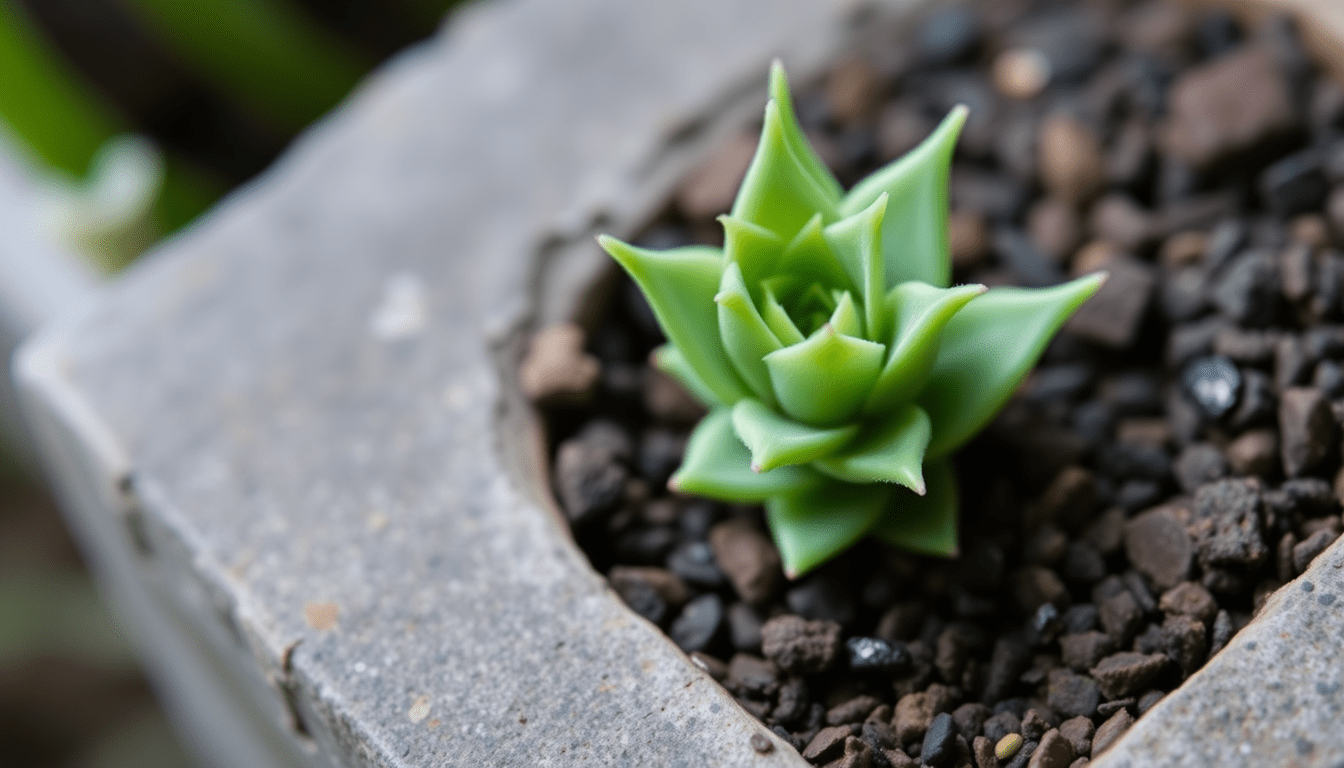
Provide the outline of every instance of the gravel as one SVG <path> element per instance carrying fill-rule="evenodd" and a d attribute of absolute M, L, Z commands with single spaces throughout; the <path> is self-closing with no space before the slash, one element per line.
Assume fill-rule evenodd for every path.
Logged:
<path fill-rule="evenodd" d="M 568 330 L 537 344 L 599 373 L 560 370 L 545 396 L 555 493 L 581 547 L 634 611 L 662 628 L 766 726 L 817 765 L 986 765 L 1000 739 L 1016 733 L 1024 744 L 1004 765 L 1064 765 L 1099 755 L 1141 715 L 1228 643 L 1275 587 L 1298 574 L 1344 530 L 1336 488 L 1342 486 L 1339 425 L 1344 408 L 1344 143 L 1344 106 L 1299 104 L 1292 86 L 1318 82 L 1286 27 L 1251 30 L 1221 11 L 1179 12 L 1157 1 L 1111 11 L 1045 4 L 1032 15 L 934 8 L 913 31 L 879 36 L 895 48 L 854 51 L 817 85 L 796 84 L 799 114 L 846 185 L 913 145 L 957 99 L 974 107 L 951 173 L 954 281 L 1042 285 L 1104 267 L 1112 279 L 1047 348 L 1040 365 L 996 420 L 954 458 L 961 484 L 961 557 L 953 561 L 910 555 L 867 540 L 801 580 L 786 581 L 760 509 L 690 498 L 664 490 L 686 435 L 704 409 L 671 380 L 641 363 L 661 340 L 645 306 L 627 283 L 614 290 L 607 313 L 583 338 Z M 748 141 L 739 138 L 684 187 L 641 241 L 656 247 L 716 240 L 714 216 L 729 207 Z"/>

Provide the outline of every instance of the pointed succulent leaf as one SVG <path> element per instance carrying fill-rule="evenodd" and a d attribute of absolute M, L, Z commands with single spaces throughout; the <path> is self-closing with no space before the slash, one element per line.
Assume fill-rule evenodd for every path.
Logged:
<path fill-rule="evenodd" d="M 1061 285 L 1042 289 L 996 288 L 972 300 L 945 325 L 939 356 L 917 400 L 933 421 L 933 436 L 927 453 L 931 457 L 945 456 L 975 434 L 1001 409 L 1063 322 L 1102 285 L 1105 273 L 1086 276 Z"/>
<path fill-rule="evenodd" d="M 818 427 L 838 426 L 851 419 L 859 410 L 878 376 L 885 351 L 885 345 L 841 334 L 827 323 L 804 342 L 771 353 L 764 358 L 774 390 L 785 413 L 797 420 Z"/>
<path fill-rule="evenodd" d="M 859 424 L 829 429 L 819 429 L 787 419 L 760 401 L 749 398 L 738 402 L 732 409 L 732 421 L 735 432 L 751 453 L 751 470 L 761 472 L 767 472 L 783 466 L 807 463 L 832 453 L 850 441 L 859 431 Z"/>
<path fill-rule="evenodd" d="M 838 288 L 858 290 L 862 284 L 853 282 L 848 272 L 826 239 L 822 216 L 819 212 L 810 219 L 785 247 L 778 269 L 780 273 L 793 276 L 807 282 L 813 282 Z"/>
<path fill-rule="evenodd" d="M 682 466 L 675 472 L 669 482 L 669 487 L 676 491 L 700 494 L 733 502 L 755 503 L 780 494 L 800 491 L 822 480 L 819 474 L 805 466 L 786 466 L 767 472 L 754 472 L 751 468 L 751 454 L 734 432 L 732 421 L 732 409 L 720 408 L 711 412 L 696 426 L 688 442 Z"/>
<path fill-rule="evenodd" d="M 877 538 L 898 548 L 924 554 L 954 557 L 958 552 L 957 530 L 958 514 L 958 496 L 955 474 L 948 459 L 940 459 L 925 462 L 927 493 L 921 496 L 904 489 L 893 489 L 890 502 L 881 519 L 875 524 L 872 534 Z"/>
<path fill-rule="evenodd" d="M 723 250 L 692 247 L 655 254 L 605 237 L 599 241 L 639 284 L 669 339 L 654 360 L 712 408 L 688 441 L 685 460 L 668 485 L 677 490 L 738 502 L 766 501 L 771 529 L 791 578 L 807 572 L 868 533 L 902 548 L 930 554 L 955 554 L 957 546 L 957 487 L 947 455 L 994 416 L 1068 315 L 1097 290 L 1101 278 L 1091 277 L 1045 290 L 1001 289 L 981 296 L 984 286 L 947 287 L 950 280 L 947 195 L 953 147 L 966 119 L 965 107 L 956 107 L 920 146 L 845 192 L 808 143 L 797 121 L 782 66 L 773 66 L 762 136 L 730 214 L 720 219 L 726 236 Z"/>
<path fill-rule="evenodd" d="M 707 406 L 718 405 L 717 399 L 712 391 L 704 383 L 686 361 L 684 355 L 673 345 L 669 343 L 656 348 L 651 355 L 651 365 L 668 375 L 682 385 L 701 403 Z"/>
<path fill-rule="evenodd" d="M 864 321 L 850 291 L 838 292 L 836 307 L 828 321 L 838 333 L 858 338 L 864 338 Z"/>
<path fill-rule="evenodd" d="M 727 353 L 737 372 L 757 396 L 773 407 L 777 404 L 771 385 L 769 374 L 763 359 L 766 355 L 783 347 L 757 310 L 746 287 L 738 264 L 730 261 L 724 269 L 719 292 L 713 299 L 718 305 L 718 322 L 720 338 Z"/>
<path fill-rule="evenodd" d="M 883 312 L 886 289 L 884 276 L 885 266 L 880 250 L 882 226 L 889 196 L 884 192 L 866 208 L 826 227 L 824 233 L 827 243 L 840 260 L 851 280 L 860 288 L 869 338 L 883 338 L 885 321 Z"/>
<path fill-rule="evenodd" d="M 886 261 L 887 287 L 915 279 L 941 288 L 949 285 L 951 274 L 948 235 L 948 184 L 952 152 L 969 111 L 963 106 L 955 107 L 933 133 L 912 151 L 862 180 L 846 195 L 840 206 L 840 216 L 849 216 L 869 206 L 883 193 L 889 194 L 888 212 L 882 223 L 881 251 Z"/>
<path fill-rule="evenodd" d="M 815 311 L 819 311 L 826 315 L 834 312 L 838 305 L 838 297 L 836 293 L 828 290 L 817 284 L 813 283 L 806 286 L 801 293 L 797 300 L 799 306 L 804 307 L 810 306 Z"/>
<path fill-rule="evenodd" d="M 828 454 L 812 463 L 818 470 L 837 479 L 853 483 L 888 482 L 900 484 L 921 495 L 926 491 L 922 469 L 925 451 L 931 435 L 930 419 L 923 410 L 914 404 L 904 404 L 893 416 L 882 423 L 869 427 L 851 443 L 838 452 Z"/>
<path fill-rule="evenodd" d="M 812 160 L 813 153 L 799 130 L 791 112 L 785 114 L 779 103 L 773 100 L 767 104 L 761 139 L 730 213 L 735 218 L 746 220 L 771 230 L 783 238 L 792 238 L 815 213 L 821 213 L 825 221 L 835 221 L 839 196 L 833 189 L 818 181 Z M 800 156 L 795 148 L 800 146 L 806 151 Z"/>
<path fill-rule="evenodd" d="M 701 247 L 689 247 L 660 251 L 652 251 L 632 246 L 605 235 L 598 238 L 599 243 L 630 275 L 640 287 L 668 338 L 682 354 L 687 364 L 719 403 L 730 405 L 750 393 L 730 363 L 719 337 L 714 300 L 722 272 L 722 258 L 716 249 Z"/>
<path fill-rule="evenodd" d="M 804 574 L 851 545 L 868 533 L 882 516 L 892 492 L 900 490 L 884 484 L 859 485 L 828 480 L 801 491 L 772 497 L 766 502 L 768 524 L 784 565 L 786 575 L 791 579 Z"/>
<path fill-rule="evenodd" d="M 762 315 L 765 321 L 780 342 L 787 346 L 802 342 L 805 338 L 778 300 L 772 287 L 767 282 L 763 287 L 763 300 Z"/>
<path fill-rule="evenodd" d="M 724 229 L 724 261 L 738 264 L 745 282 L 750 285 L 754 285 L 778 268 L 780 254 L 786 244 L 784 240 L 770 230 L 744 220 L 725 215 L 718 218 Z"/>
<path fill-rule="evenodd" d="M 986 286 L 975 284 L 942 289 L 924 283 L 911 281 L 896 286 L 887 295 L 885 303 L 888 317 L 894 317 L 896 326 L 886 363 L 864 407 L 864 412 L 871 416 L 888 412 L 893 408 L 912 399 L 924 384 L 938 354 L 942 330 L 953 316 L 975 297 L 985 292 Z"/>
<path fill-rule="evenodd" d="M 790 149 L 818 186 L 825 191 L 830 199 L 838 203 L 843 193 L 841 185 L 830 171 L 802 132 L 794 110 L 786 73 L 781 62 L 777 60 L 771 64 L 769 90 L 771 99 L 779 106 L 781 117 L 785 122 L 786 128 L 784 135 Z"/>

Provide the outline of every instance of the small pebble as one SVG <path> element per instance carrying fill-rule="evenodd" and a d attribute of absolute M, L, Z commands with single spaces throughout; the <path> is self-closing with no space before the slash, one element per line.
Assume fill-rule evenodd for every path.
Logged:
<path fill-rule="evenodd" d="M 1009 760 L 1016 754 L 1023 744 L 1023 737 L 1019 734 L 1013 733 L 1005 736 L 996 744 L 994 752 L 996 758 L 1002 761 Z"/>
<path fill-rule="evenodd" d="M 750 740 L 750 744 L 753 750 L 760 754 L 768 754 L 773 751 L 773 743 L 768 737 L 761 733 L 756 733 L 751 736 Z"/>
<path fill-rule="evenodd" d="M 900 674 L 909 670 L 912 661 L 910 653 L 899 643 L 890 643 L 883 639 L 871 637 L 850 637 L 845 643 L 850 669 L 855 671 L 891 674 Z"/>
<path fill-rule="evenodd" d="M 701 651 L 706 649 L 718 634 L 723 621 L 724 611 L 722 601 L 716 594 L 706 594 L 689 602 L 678 617 L 672 623 L 669 634 L 675 643 L 686 652 Z"/>
<path fill-rule="evenodd" d="M 1049 60 L 1041 51 L 1034 49 L 1019 48 L 1006 50 L 997 57 L 993 64 L 992 75 L 995 86 L 1001 93 L 1010 98 L 1023 100 L 1032 98 L 1040 94 L 1049 83 L 1051 76 L 1051 68 Z"/>
<path fill-rule="evenodd" d="M 585 335 L 582 328 L 572 322 L 546 327 L 533 338 L 527 355 L 520 365 L 520 378 L 523 391 L 528 398 L 543 405 L 572 404 L 583 402 L 589 398 L 600 375 L 600 364 L 598 359 L 584 352 Z"/>
<path fill-rule="evenodd" d="M 1183 379 L 1186 391 L 1208 416 L 1216 418 L 1226 413 L 1236 404 L 1241 385 L 1241 375 L 1236 366 L 1225 357 L 1214 356 L 1196 360 L 1186 368 Z"/>
<path fill-rule="evenodd" d="M 954 756 L 954 751 L 956 731 L 954 722 L 950 714 L 942 713 L 935 716 L 926 733 L 922 744 L 921 757 L 926 764 L 932 766 L 940 766 L 947 765 Z"/>

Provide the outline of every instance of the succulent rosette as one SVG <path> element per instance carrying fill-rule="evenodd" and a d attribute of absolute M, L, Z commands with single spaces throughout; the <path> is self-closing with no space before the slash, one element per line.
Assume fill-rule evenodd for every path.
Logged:
<path fill-rule="evenodd" d="M 692 246 L 660 251 L 645 250 L 603 235 L 599 243 L 640 285 L 669 341 L 655 353 L 655 364 L 687 387 L 711 409 L 689 439 L 683 464 L 669 482 L 675 490 L 736 502 L 765 502 L 768 523 L 790 577 L 801 575 L 868 534 L 914 552 L 953 556 L 957 550 L 957 486 L 949 457 L 1001 409 L 1065 319 L 1097 290 L 1105 276 L 1093 275 L 1042 290 L 950 284 L 947 186 L 951 156 L 967 111 L 956 107 L 922 144 L 845 192 L 804 137 L 793 112 L 783 68 L 774 65 L 760 143 L 730 213 L 720 218 L 725 235 L 723 248 Z"/>

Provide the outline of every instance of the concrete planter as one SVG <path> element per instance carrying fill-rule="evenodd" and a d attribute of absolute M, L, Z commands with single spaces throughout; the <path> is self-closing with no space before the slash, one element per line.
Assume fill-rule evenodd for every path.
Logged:
<path fill-rule="evenodd" d="M 804 765 L 648 624 L 626 609 L 573 546 L 548 497 L 535 421 L 513 383 L 518 341 L 529 326 L 576 314 L 600 264 L 589 237 L 595 229 L 627 234 L 651 214 L 682 171 L 761 103 L 766 62 L 781 53 L 802 80 L 846 41 L 855 13 L 905 13 L 913 1 L 866 4 L 793 0 L 706 0 L 653 4 L 597 0 L 501 0 L 466 13 L 439 40 L 385 70 L 264 178 L 105 291 L 91 310 L 29 342 L 15 364 L 25 411 L 72 524 L 188 739 L 208 765 L 287 766 L 538 765 Z M 1340 764 L 1344 671 L 1331 662 L 1344 639 L 1344 545 L 1337 544 L 1190 683 L 1168 698 L 1108 755 L 1104 764 Z M 1343 10 L 1321 2 L 1320 26 L 1344 30 Z M 764 733 L 774 748 L 762 755 L 749 742 Z"/>

